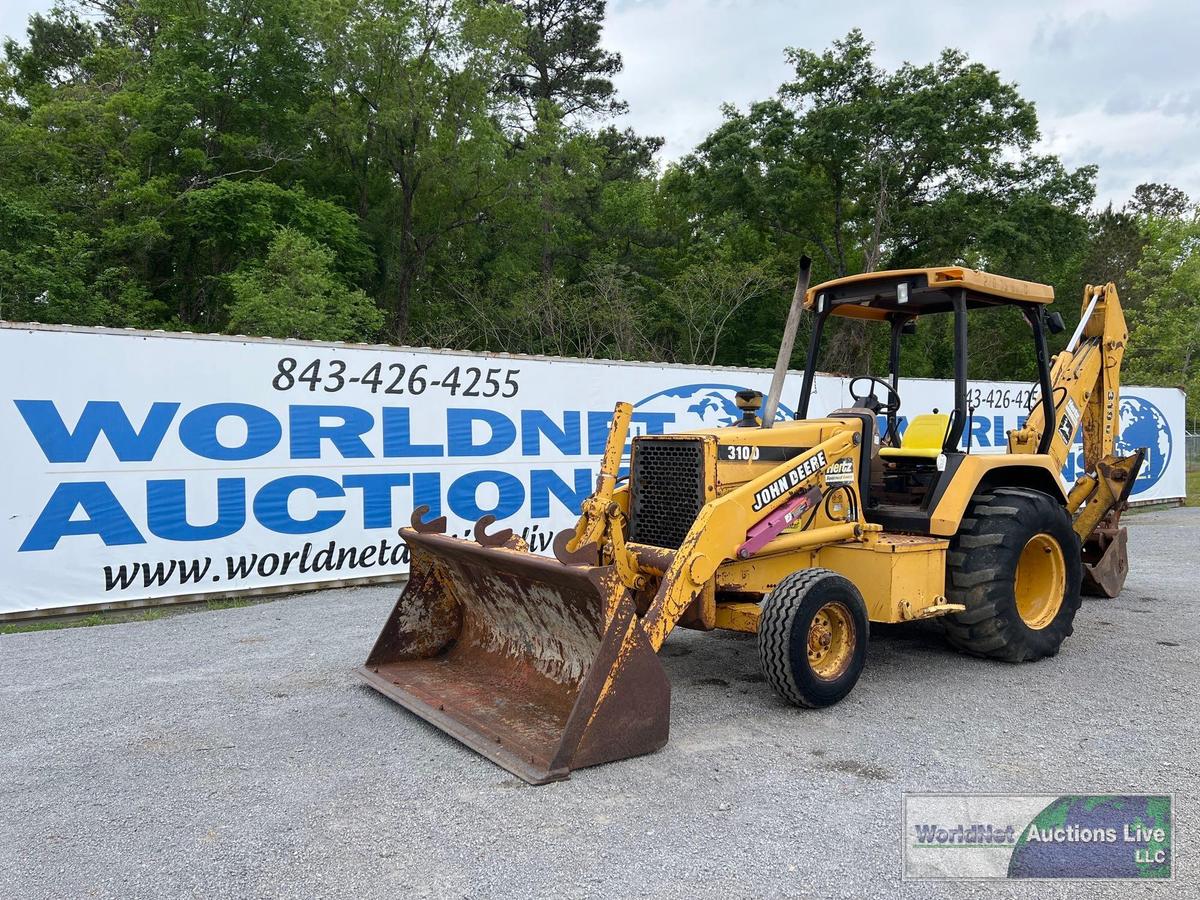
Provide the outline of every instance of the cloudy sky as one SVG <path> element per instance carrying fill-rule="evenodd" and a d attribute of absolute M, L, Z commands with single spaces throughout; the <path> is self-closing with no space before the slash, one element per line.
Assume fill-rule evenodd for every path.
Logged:
<path fill-rule="evenodd" d="M 610 0 L 605 43 L 624 55 L 625 67 L 617 85 L 630 106 L 629 123 L 641 132 L 666 136 L 668 160 L 686 152 L 720 121 L 720 103 L 742 104 L 769 96 L 789 75 L 782 53 L 787 45 L 821 49 L 856 25 L 876 44 L 879 62 L 890 68 L 904 61 L 928 62 L 945 46 L 957 46 L 1018 84 L 1023 95 L 1037 104 L 1045 149 L 1059 154 L 1069 166 L 1098 163 L 1100 200 L 1122 203 L 1139 181 L 1167 181 L 1200 199 L 1200 2 L 1193 0 L 1008 0 L 1004 3 L 946 2 L 802 3 L 777 0 Z M 30 11 L 48 8 L 51 0 L 0 0 L 0 33 L 21 37 Z"/>

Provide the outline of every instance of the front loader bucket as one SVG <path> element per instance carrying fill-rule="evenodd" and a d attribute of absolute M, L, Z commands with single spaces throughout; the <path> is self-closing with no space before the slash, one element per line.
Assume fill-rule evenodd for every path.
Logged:
<path fill-rule="evenodd" d="M 668 739 L 670 689 L 665 673 L 637 618 L 632 597 L 611 567 L 567 564 L 508 546 L 491 546 L 406 528 L 400 532 L 410 548 L 410 578 L 360 673 L 372 687 L 530 783 L 537 784 L 568 777 L 570 770 L 651 752 L 662 747 Z"/>

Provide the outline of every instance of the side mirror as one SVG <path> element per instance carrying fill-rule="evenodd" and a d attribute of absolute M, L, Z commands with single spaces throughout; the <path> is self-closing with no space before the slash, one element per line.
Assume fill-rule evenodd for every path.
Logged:
<path fill-rule="evenodd" d="M 917 325 L 916 320 L 915 318 L 909 319 L 902 324 L 901 329 L 901 334 L 906 335 L 915 335 L 917 332 Z"/>
<path fill-rule="evenodd" d="M 1057 312 L 1052 312 L 1046 318 L 1047 325 L 1048 329 L 1051 334 L 1058 334 L 1065 330 L 1065 325 L 1061 313 Z"/>

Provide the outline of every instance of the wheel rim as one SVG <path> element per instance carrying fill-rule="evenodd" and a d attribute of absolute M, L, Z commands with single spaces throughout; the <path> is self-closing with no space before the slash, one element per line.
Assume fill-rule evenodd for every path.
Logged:
<path fill-rule="evenodd" d="M 839 601 L 831 601 L 820 608 L 813 617 L 808 629 L 807 650 L 809 665 L 816 676 L 824 680 L 834 680 L 848 669 L 852 658 L 855 642 L 855 624 L 848 607 Z"/>
<path fill-rule="evenodd" d="M 1063 552 L 1057 540 L 1045 533 L 1038 533 L 1027 542 L 1018 561 L 1014 584 L 1014 591 L 1018 613 L 1029 628 L 1039 630 L 1048 626 L 1056 617 L 1062 605 L 1065 591 L 1066 569 Z"/>

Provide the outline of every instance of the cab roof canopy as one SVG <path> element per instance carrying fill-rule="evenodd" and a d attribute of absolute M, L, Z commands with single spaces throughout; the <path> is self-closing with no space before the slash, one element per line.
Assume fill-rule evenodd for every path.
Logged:
<path fill-rule="evenodd" d="M 828 281 L 810 288 L 805 295 L 805 309 L 816 310 L 819 297 L 832 305 L 830 312 L 834 315 L 873 319 L 886 319 L 896 312 L 912 316 L 952 311 L 954 296 L 965 288 L 968 308 L 1018 304 L 1048 304 L 1054 300 L 1054 292 L 1051 286 L 995 275 L 961 266 L 894 270 L 859 274 Z"/>

